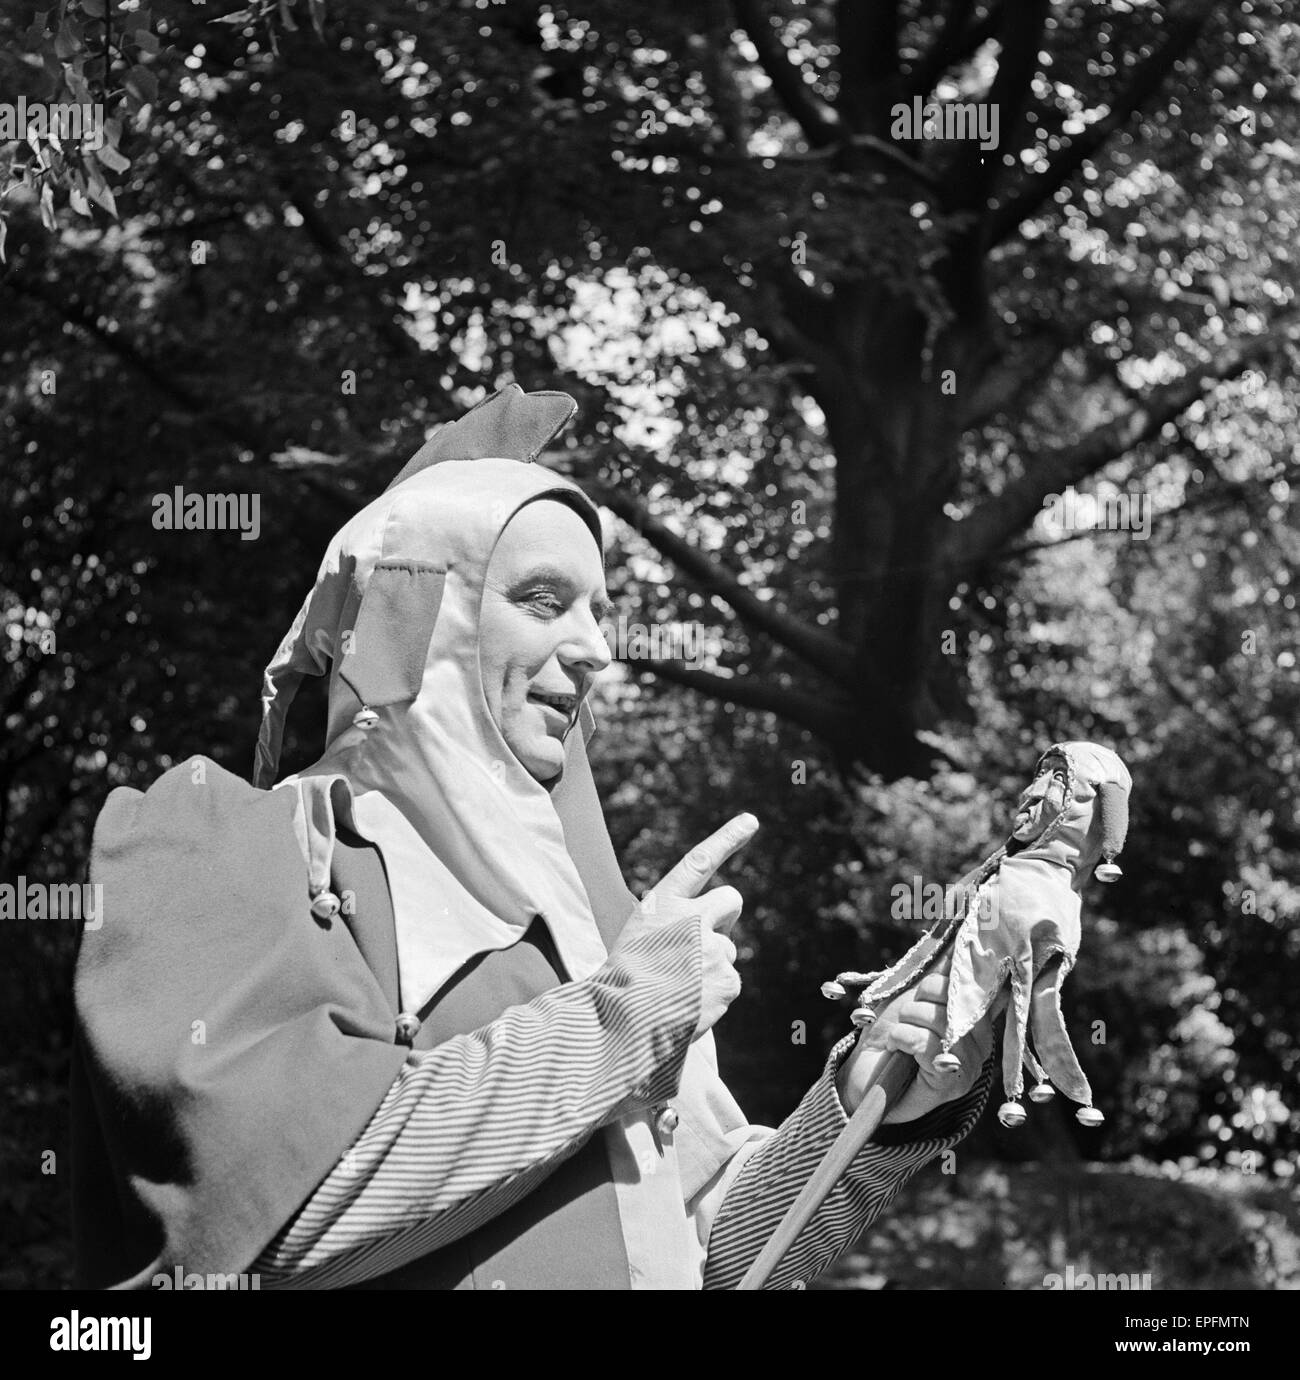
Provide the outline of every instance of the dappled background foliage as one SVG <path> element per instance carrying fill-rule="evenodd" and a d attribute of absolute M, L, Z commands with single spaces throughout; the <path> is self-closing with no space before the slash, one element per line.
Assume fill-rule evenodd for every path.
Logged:
<path fill-rule="evenodd" d="M 4 656 L 0 880 L 80 877 L 103 796 L 200 752 L 245 773 L 256 733 L 260 671 L 295 612 L 329 537 L 441 423 L 506 381 L 571 391 L 581 415 L 548 462 L 584 483 L 610 514 L 609 588 L 628 621 L 707 628 L 702 664 L 628 662 L 602 687 L 596 757 L 612 832 L 631 880 L 642 886 L 734 811 L 758 813 L 762 840 L 729 870 L 748 906 L 740 930 L 746 991 L 718 1033 L 724 1071 L 755 1120 L 784 1115 L 844 1025 L 816 989 L 833 971 L 896 957 L 917 929 L 891 905 L 896 883 L 953 880 L 1005 835 L 1007 807 L 1044 745 L 1089 736 L 1116 747 L 1136 777 L 1124 884 L 1087 894 L 1084 954 L 1066 990 L 1068 1020 L 1108 1121 L 1098 1135 L 1045 1108 L 1015 1137 L 986 1117 L 948 1179 L 932 1169 L 840 1281 L 1033 1285 L 1065 1259 L 1197 1285 L 1293 1283 L 1300 931 L 1296 586 L 1296 178 L 1300 28 L 1284 0 L 1187 0 L 1175 5 L 1034 0 L 501 3 L 69 3 L 9 6 L 0 19 L 4 98 L 102 101 L 110 140 L 98 154 L 36 141 L 0 149 Z M 0 992 L 4 1036 L 0 1195 L 5 1284 L 56 1283 L 67 1277 L 65 1174 L 41 1175 L 43 1150 L 63 1152 L 72 932 L 8 920 Z M 261 535 L 154 530 L 151 499 L 174 489 L 258 495 Z M 912 98 L 997 103 L 1000 145 L 895 136 L 891 111 Z M 1150 530 L 1060 531 L 1044 518 L 1046 501 L 1070 488 L 1149 502 Z M 289 769 L 320 752 L 321 698 L 305 692 L 290 721 Z M 1046 1261 L 995 1278 L 972 1261 Z M 1203 1228 L 1220 1252 L 1183 1249 Z M 1115 1234 L 1086 1226 L 1112 1205 Z"/>

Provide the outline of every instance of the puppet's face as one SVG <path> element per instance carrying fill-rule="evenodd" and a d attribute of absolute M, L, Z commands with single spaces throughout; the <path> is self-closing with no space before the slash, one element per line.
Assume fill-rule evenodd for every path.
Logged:
<path fill-rule="evenodd" d="M 1011 837 L 1020 842 L 1028 842 L 1038 837 L 1061 812 L 1065 804 L 1066 779 L 1064 765 L 1055 759 L 1049 759 L 1031 785 L 1020 797 Z"/>
<path fill-rule="evenodd" d="M 587 524 L 572 508 L 555 500 L 528 502 L 507 524 L 495 548 L 486 573 L 480 614 L 479 663 L 485 697 L 494 719 L 512 752 L 535 779 L 546 782 L 559 774 L 564 762 L 563 738 L 594 675 L 612 660 L 599 624 L 609 613 L 601 553 Z"/>

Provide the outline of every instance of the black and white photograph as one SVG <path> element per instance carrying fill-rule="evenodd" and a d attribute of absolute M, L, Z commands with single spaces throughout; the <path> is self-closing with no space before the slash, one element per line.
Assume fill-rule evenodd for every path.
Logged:
<path fill-rule="evenodd" d="M 1067 1341 L 1083 1365 L 1130 1353 L 1259 1353 L 1277 1293 L 1300 1288 L 1300 11 L 1287 0 L 188 0 L 6 0 L 0 7 L 0 1032 L 0 1297 L 40 1358 L 78 1351 L 169 1361 L 243 1355 L 284 1306 L 226 1294 L 315 1293 L 304 1360 L 331 1357 L 329 1329 L 384 1325 L 365 1294 L 438 1290 L 890 1292 L 817 1347 L 928 1344 L 943 1362 Z M 835 1320 L 834 1305 L 789 1301 L 802 1333 Z"/>

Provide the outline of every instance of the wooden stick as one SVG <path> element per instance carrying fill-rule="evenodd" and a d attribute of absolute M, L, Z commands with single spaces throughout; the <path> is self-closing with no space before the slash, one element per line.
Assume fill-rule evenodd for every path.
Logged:
<path fill-rule="evenodd" d="M 912 1057 L 893 1050 L 880 1060 L 853 1115 L 779 1223 L 777 1228 L 736 1288 L 740 1290 L 757 1290 L 763 1287 L 856 1156 L 877 1129 L 890 1107 L 896 1103 L 917 1075 L 917 1064 Z M 965 912 L 964 893 L 991 859 L 986 859 L 962 878 L 955 888 L 960 908 L 942 922 L 946 928 L 933 952 L 927 956 L 923 970 L 915 976 L 916 984 L 951 946 Z"/>
<path fill-rule="evenodd" d="M 891 1050 L 880 1059 L 862 1099 L 849 1121 L 788 1210 L 772 1236 L 737 1286 L 737 1290 L 757 1290 L 762 1288 L 861 1149 L 875 1132 L 887 1111 L 910 1085 L 917 1071 L 916 1061 L 909 1055 Z"/>

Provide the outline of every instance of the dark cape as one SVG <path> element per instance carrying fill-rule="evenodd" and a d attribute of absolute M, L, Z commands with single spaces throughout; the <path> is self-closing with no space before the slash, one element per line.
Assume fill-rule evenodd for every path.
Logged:
<path fill-rule="evenodd" d="M 294 792 L 258 790 L 204 758 L 170 770 L 145 793 L 121 787 L 110 795 L 95 829 L 91 876 L 104 887 L 102 926 L 83 934 L 75 981 L 77 1023 L 73 1054 L 73 1207 L 79 1285 L 149 1287 L 155 1273 L 247 1273 L 258 1255 L 331 1170 L 365 1127 L 411 1052 L 397 1037 L 398 987 L 393 915 L 381 859 L 373 846 L 341 829 L 333 861 L 337 887 L 358 897 L 354 912 L 322 924 L 309 914 L 303 861 L 293 829 Z M 472 1287 L 502 1273 L 540 1288 L 627 1287 L 627 1266 L 607 1157 L 599 1134 L 562 1165 L 531 1196 L 472 1235 L 373 1283 L 435 1288 Z M 421 1049 L 480 1026 L 565 979 L 544 927 L 536 923 L 519 944 L 468 963 L 433 1000 L 414 1043 Z M 596 913 L 624 915 L 625 887 L 608 865 L 608 904 Z"/>

